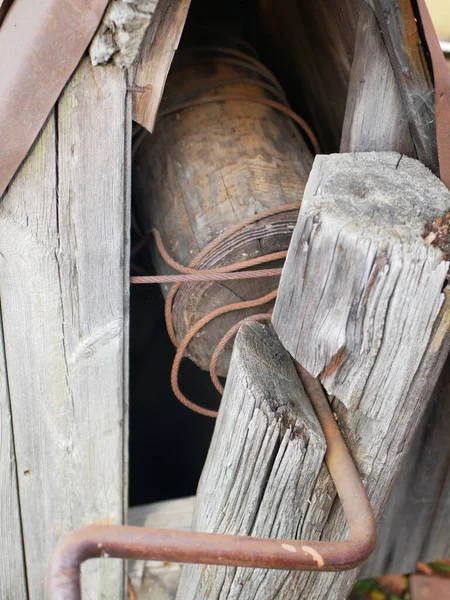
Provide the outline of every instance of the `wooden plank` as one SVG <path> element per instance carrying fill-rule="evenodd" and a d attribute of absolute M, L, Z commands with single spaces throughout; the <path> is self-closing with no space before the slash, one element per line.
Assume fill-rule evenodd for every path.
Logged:
<path fill-rule="evenodd" d="M 0 583 L 1 597 L 5 600 L 22 600 L 28 597 L 24 557 L 16 465 L 13 428 L 5 360 L 3 334 L 1 322 L 2 315 L 0 311 L 0 530 L 2 534 L 0 538 Z M 0 255 L 0 269 L 3 261 Z"/>
<path fill-rule="evenodd" d="M 374 9 L 379 27 L 386 45 L 393 70 L 402 98 L 418 158 L 435 173 L 439 171 L 436 137 L 436 116 L 433 98 L 434 88 L 421 41 L 416 17 L 413 11 L 411 0 L 366 0 Z"/>
<path fill-rule="evenodd" d="M 424 242 L 422 232 L 427 221 L 448 210 L 450 196 L 442 183 L 417 161 L 391 152 L 317 157 L 305 193 L 299 218 L 280 285 L 273 321 L 283 344 L 311 373 L 320 376 L 325 388 L 333 397 L 333 408 L 365 483 L 376 517 L 380 520 L 390 491 L 424 412 L 449 349 L 450 305 L 448 292 L 441 293 L 448 267 L 440 251 Z M 309 598 L 342 598 L 349 592 L 358 571 L 340 575 L 303 576 L 298 589 Z M 327 519 L 322 515 L 318 530 L 332 539 L 342 537 L 343 512 L 334 505 Z M 314 509 L 318 511 L 330 501 L 323 497 Z"/>
<path fill-rule="evenodd" d="M 450 404 L 448 400 L 450 391 L 450 361 L 447 360 L 427 410 L 415 435 L 399 476 L 392 490 L 382 519 L 380 523 L 379 542 L 374 553 L 363 567 L 361 577 L 370 577 L 384 573 L 406 573 L 413 572 L 418 561 L 426 562 L 446 558 L 450 553 L 450 542 L 448 534 L 450 522 L 449 484 L 450 478 L 450 439 L 448 435 L 450 424 Z"/>
<path fill-rule="evenodd" d="M 0 252 L 3 258 L 0 279 L 6 358 L 11 399 L 27 572 L 30 599 L 43 599 L 45 595 L 45 574 L 49 555 L 61 535 L 81 525 L 95 521 L 121 523 L 124 515 L 124 423 L 127 389 L 123 366 L 127 350 L 124 324 L 127 308 L 124 280 L 127 269 L 125 245 L 127 239 L 126 174 L 126 155 L 128 133 L 125 74 L 113 68 L 94 69 L 85 59 L 66 89 L 38 144 L 16 178 L 0 207 Z M 121 563 L 89 564 L 84 577 L 85 598 L 93 599 L 102 594 L 111 599 L 123 597 Z"/>
<path fill-rule="evenodd" d="M 379 29 L 373 10 L 363 2 L 360 12 L 353 60 L 340 148 L 340 152 L 380 151 L 393 150 L 412 157 L 416 156 L 415 148 L 409 130 L 409 124 L 398 86 L 394 76 L 388 53 Z"/>
<path fill-rule="evenodd" d="M 67 381 L 74 408 L 75 426 L 79 428 L 77 435 L 79 485 L 92 491 L 88 498 L 84 495 L 72 518 L 81 524 L 104 519 L 117 523 L 123 522 L 127 507 L 126 482 L 128 475 L 128 466 L 124 459 L 127 451 L 127 431 L 123 428 L 127 418 L 128 376 L 128 307 L 129 185 L 129 160 L 131 133 L 131 112 L 126 90 L 126 73 L 114 67 L 93 68 L 86 59 L 71 82 L 58 106 L 58 165 L 59 199 L 58 203 L 59 239 L 58 265 L 62 299 L 64 350 L 67 363 Z M 85 593 L 96 599 L 97 587 L 109 599 L 122 598 L 123 566 L 120 562 L 112 565 L 105 561 L 101 568 L 87 564 L 84 569 L 91 577 L 86 577 Z"/>
<path fill-rule="evenodd" d="M 398 478 L 394 484 L 381 520 L 377 548 L 360 572 L 361 579 L 388 573 L 406 573 L 414 571 L 417 560 L 426 561 L 432 555 L 425 552 L 424 545 L 445 550 L 448 539 L 446 526 L 430 530 L 433 515 L 447 505 L 439 490 L 445 483 L 447 461 L 449 457 L 450 439 L 443 424 L 448 424 L 450 406 L 446 400 L 447 381 L 449 377 L 445 372 L 450 366 L 447 362 L 429 406 L 413 439 Z M 386 49 L 373 12 L 369 6 L 363 6 L 361 10 L 342 138 L 340 151 L 395 150 L 411 156 L 416 155 L 401 98 Z"/>
<path fill-rule="evenodd" d="M 134 85 L 143 89 L 142 93 L 136 93 L 134 102 L 133 119 L 149 131 L 153 131 L 157 113 L 165 85 L 166 80 L 174 55 L 179 43 L 190 5 L 190 0 L 159 0 L 150 25 L 147 31 L 138 60 L 135 74 Z"/>
<path fill-rule="evenodd" d="M 182 570 L 182 564 L 153 561 L 129 561 L 129 575 L 138 600 L 174 600 Z M 128 517 L 129 524 L 137 526 L 175 529 L 180 530 L 191 530 L 195 497 L 191 497 L 165 501 L 131 508 Z"/>
<path fill-rule="evenodd" d="M 310 507 L 314 502 L 312 492 L 321 468 L 325 450 L 325 443 L 320 426 L 290 358 L 269 325 L 249 323 L 242 327 L 236 338 L 225 390 L 209 452 L 198 488 L 193 523 L 193 530 L 268 537 L 295 538 L 314 536 L 314 526 L 309 517 Z M 290 599 L 296 597 L 298 573 L 281 571 L 196 565 L 185 565 L 177 595 L 178 600 L 197 598 L 219 599 L 236 598 L 260 600 L 276 597 Z"/>

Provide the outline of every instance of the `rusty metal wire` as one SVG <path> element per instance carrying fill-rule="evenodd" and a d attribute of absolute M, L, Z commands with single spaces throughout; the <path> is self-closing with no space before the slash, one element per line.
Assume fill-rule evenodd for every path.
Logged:
<path fill-rule="evenodd" d="M 281 276 L 282 268 L 274 268 L 260 270 L 239 272 L 223 273 L 213 272 L 215 273 L 201 272 L 188 274 L 162 275 L 149 276 L 145 275 L 141 276 L 132 276 L 129 281 L 134 284 L 159 283 L 176 283 L 191 282 L 222 281 L 266 277 Z"/>
<path fill-rule="evenodd" d="M 129 278 L 132 284 L 160 283 L 173 283 L 165 301 L 165 317 L 168 334 L 172 342 L 177 349 L 171 372 L 171 383 L 174 394 L 188 408 L 206 416 L 215 417 L 218 411 L 206 409 L 189 400 L 181 391 L 178 382 L 178 377 L 181 361 L 190 342 L 200 330 L 214 319 L 230 312 L 262 306 L 276 298 L 276 290 L 260 298 L 227 305 L 214 310 L 189 329 L 182 340 L 177 340 L 173 320 L 173 303 L 182 283 L 246 279 L 281 275 L 281 268 L 244 271 L 243 270 L 273 261 L 286 259 L 287 251 L 281 251 L 212 269 L 200 268 L 201 262 L 213 253 L 223 242 L 249 225 L 263 219 L 292 211 L 299 211 L 300 203 L 292 203 L 270 209 L 242 220 L 239 224 L 229 228 L 204 248 L 188 266 L 181 265 L 171 257 L 164 246 L 159 230 L 153 229 L 132 249 L 132 256 L 153 236 L 159 253 L 165 262 L 179 273 L 174 275 L 163 275 L 147 276 L 139 274 Z M 232 48 L 218 46 L 186 49 L 173 67 L 175 71 L 181 67 L 213 62 L 218 62 L 245 69 L 263 79 L 235 78 L 207 84 L 176 99 L 158 112 L 158 120 L 180 111 L 204 104 L 230 101 L 251 102 L 264 105 L 284 113 L 300 126 L 316 152 L 321 152 L 316 137 L 306 122 L 290 108 L 282 86 L 272 72 L 254 57 L 245 52 Z M 204 96 L 203 94 L 224 86 L 241 85 L 249 82 L 272 94 L 277 99 L 273 100 L 264 97 L 229 93 Z M 212 381 L 219 391 L 222 387 L 216 375 L 217 359 L 226 344 L 234 336 L 229 331 L 220 342 L 213 355 L 210 371 Z"/>
<path fill-rule="evenodd" d="M 231 535 L 133 527 L 129 526 L 93 525 L 72 532 L 60 540 L 51 558 L 48 575 L 48 600 L 81 600 L 80 571 L 81 564 L 90 558 L 103 557 L 209 564 L 271 569 L 325 571 L 341 571 L 354 568 L 369 557 L 376 544 L 376 524 L 372 510 L 359 475 L 337 425 L 319 381 L 313 378 L 297 362 L 296 367 L 322 427 L 327 445 L 325 460 L 342 504 L 349 531 L 347 540 L 339 542 L 273 539 Z"/>
<path fill-rule="evenodd" d="M 241 320 L 228 330 L 218 343 L 211 357 L 210 366 L 209 368 L 212 382 L 219 393 L 223 395 L 224 389 L 217 375 L 217 363 L 221 353 L 229 342 L 237 333 L 243 324 L 252 321 L 271 321 L 271 314 L 267 313 L 258 314 L 249 316 Z"/>
<path fill-rule="evenodd" d="M 199 269 L 198 265 L 228 238 L 237 233 L 249 225 L 271 216 L 299 210 L 300 204 L 292 203 L 272 208 L 247 218 L 226 230 L 203 249 L 188 266 L 181 265 L 170 256 L 165 247 L 160 234 L 156 229 L 152 229 L 148 237 L 153 234 L 158 251 L 166 263 L 174 269 L 179 271 L 184 275 L 160 276 L 134 276 L 130 278 L 131 283 L 141 284 L 161 282 L 162 277 L 166 281 L 176 281 L 168 293 L 165 304 L 165 316 L 167 331 L 172 342 L 177 349 L 171 372 L 171 384 L 174 394 L 180 402 L 190 409 L 200 414 L 214 418 L 217 416 L 217 411 L 203 408 L 190 400 L 184 395 L 179 386 L 178 379 L 180 366 L 186 350 L 190 342 L 199 331 L 214 319 L 230 312 L 258 307 L 268 303 L 275 299 L 277 290 L 256 299 L 229 304 L 210 312 L 197 323 L 189 329 L 181 341 L 177 339 L 174 327 L 172 313 L 173 302 L 182 282 L 197 281 L 219 281 L 223 279 L 225 274 L 227 279 L 237 279 L 258 276 L 272 276 L 281 274 L 281 269 L 270 269 L 237 273 L 241 269 L 245 269 L 285 258 L 288 251 L 281 251 L 234 263 L 213 269 Z M 215 372 L 210 370 L 212 381 L 218 390 L 221 386 Z M 217 361 L 211 365 L 215 371 Z M 232 336 L 227 338 L 227 343 Z M 221 346 L 219 354 L 223 350 Z"/>

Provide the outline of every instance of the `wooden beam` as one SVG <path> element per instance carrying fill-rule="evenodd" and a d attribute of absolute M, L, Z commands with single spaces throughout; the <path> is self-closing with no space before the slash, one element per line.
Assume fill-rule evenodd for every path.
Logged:
<path fill-rule="evenodd" d="M 273 321 L 283 345 L 312 373 L 319 376 L 330 395 L 334 396 L 332 406 L 360 471 L 377 519 L 381 517 L 390 491 L 425 410 L 450 347 L 450 295 L 442 292 L 448 267 L 440 250 L 426 243 L 422 236 L 425 223 L 450 209 L 450 195 L 441 182 L 419 162 L 393 153 L 367 153 L 316 158 L 306 190 L 281 281 Z M 346 597 L 357 575 L 357 570 L 343 575 L 304 576 L 297 591 L 310 599 Z M 341 535 L 344 522 L 341 510 L 336 505 L 326 520 L 319 504 L 314 509 L 323 516 L 317 530 L 331 538 Z"/>
<path fill-rule="evenodd" d="M 450 407 L 447 401 L 450 366 L 447 362 L 428 408 L 412 441 L 398 478 L 394 484 L 381 519 L 377 548 L 359 573 L 361 578 L 377 576 L 388 573 L 412 573 L 418 560 L 426 561 L 444 557 L 450 552 L 447 530 L 450 519 L 450 506 L 442 491 L 450 474 L 447 469 L 450 452 L 450 439 L 447 433 Z M 366 4 L 361 9 L 341 144 L 341 152 L 377 150 L 395 150 L 410 156 L 415 156 L 415 148 L 409 132 L 409 124 L 385 44 L 372 9 Z M 438 526 L 433 526 L 436 520 L 440 521 Z"/>
<path fill-rule="evenodd" d="M 2 315 L 0 310 L 0 530 L 2 534 L 0 538 L 0 587 L 3 598 L 12 598 L 23 599 L 27 598 L 27 585 L 24 558 L 16 462 L 9 390 L 6 368 L 4 342 L 1 322 Z M 0 269 L 3 262 L 0 256 Z"/>
<path fill-rule="evenodd" d="M 95 521 L 121 523 L 124 517 L 125 431 L 127 387 L 127 329 L 128 160 L 131 114 L 126 92 L 126 75 L 115 67 L 94 68 L 85 59 L 71 80 L 30 156 L 18 174 L 0 206 L 0 288 L 6 360 L 13 421 L 26 566 L 30 599 L 40 600 L 45 598 L 45 575 L 49 556 L 60 536 L 75 528 Z M 84 572 L 84 587 L 91 597 L 106 595 L 110 600 L 123 597 L 123 570 L 120 562 L 91 563 Z"/>
<path fill-rule="evenodd" d="M 135 70 L 134 87 L 143 89 L 135 94 L 133 114 L 133 119 L 150 132 L 153 131 L 159 106 L 161 101 L 167 76 L 185 24 L 191 0 L 159 0 L 144 40 Z"/>
<path fill-rule="evenodd" d="M 434 86 L 423 48 L 416 17 L 413 10 L 411 0 L 367 0 L 374 10 L 389 56 L 393 70 L 403 102 L 418 158 L 436 174 L 439 169 L 436 136 L 436 116 L 433 96 L 434 92 Z"/>
<path fill-rule="evenodd" d="M 399 477 L 396 481 L 390 494 L 385 511 L 380 522 L 379 541 L 376 550 L 362 569 L 361 577 L 371 577 L 389 573 L 407 573 L 414 572 L 417 561 L 428 562 L 443 559 L 450 555 L 450 539 L 448 533 L 450 525 L 450 438 L 448 434 L 450 426 L 450 360 L 447 360 L 432 397 L 403 464 Z"/>
<path fill-rule="evenodd" d="M 197 493 L 193 526 L 194 530 L 268 537 L 316 538 L 315 519 L 310 516 L 316 499 L 312 493 L 321 469 L 325 450 L 325 444 L 322 431 L 288 354 L 281 345 L 270 326 L 254 323 L 243 325 L 236 339 L 225 390 L 214 434 Z M 223 599 L 241 597 L 257 600 L 274 597 L 290 599 L 296 597 L 298 572 L 292 572 L 194 565 L 185 565 L 177 595 L 178 600 L 189 600 L 193 598 Z"/>
<path fill-rule="evenodd" d="M 360 10 L 353 61 L 351 72 L 340 148 L 340 152 L 383 151 L 393 150 L 412 157 L 416 156 L 415 147 L 409 131 L 409 123 L 400 92 L 393 72 L 388 53 L 381 34 L 373 11 L 367 4 L 363 3 Z"/>

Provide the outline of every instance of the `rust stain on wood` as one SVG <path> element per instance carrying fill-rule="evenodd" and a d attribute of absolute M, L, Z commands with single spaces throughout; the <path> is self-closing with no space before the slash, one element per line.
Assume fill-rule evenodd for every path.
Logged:
<path fill-rule="evenodd" d="M 450 212 L 448 212 L 444 215 L 437 218 L 433 221 L 426 224 L 423 236 L 425 243 L 431 245 L 440 249 L 443 254 L 443 259 L 447 261 L 450 257 Z"/>
<path fill-rule="evenodd" d="M 330 362 L 326 365 L 318 377 L 321 379 L 331 376 L 336 370 L 340 368 L 344 361 L 347 355 L 347 350 L 345 346 L 342 346 L 333 356 Z"/>

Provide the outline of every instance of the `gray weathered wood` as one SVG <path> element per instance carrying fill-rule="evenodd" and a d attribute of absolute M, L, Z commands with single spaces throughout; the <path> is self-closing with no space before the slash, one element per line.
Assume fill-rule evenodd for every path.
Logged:
<path fill-rule="evenodd" d="M 336 396 L 349 408 L 357 408 L 371 418 L 378 419 L 381 410 L 387 417 L 395 408 L 397 400 L 411 381 L 423 355 L 443 299 L 441 292 L 448 267 L 440 250 L 425 242 L 422 236 L 426 223 L 447 212 L 450 207 L 450 194 L 443 184 L 418 161 L 392 153 L 358 153 L 317 157 L 306 188 L 301 210 L 280 284 L 280 291 L 274 313 L 274 324 L 285 347 L 314 376 L 320 375 L 328 392 Z"/>
<path fill-rule="evenodd" d="M 448 531 L 450 515 L 445 518 L 441 527 L 433 527 L 434 515 L 449 512 L 450 504 L 440 491 L 445 484 L 450 445 L 448 426 L 450 406 L 446 394 L 448 377 L 446 371 L 450 366 L 447 362 L 431 402 L 413 439 L 400 473 L 392 488 L 380 524 L 377 548 L 360 572 L 360 577 L 370 577 L 388 573 L 406 573 L 414 571 L 418 560 L 424 561 L 444 556 L 450 551 Z M 366 5 L 361 8 L 356 45 L 340 151 L 395 150 L 414 157 L 415 151 L 398 86 L 393 73 L 388 54 L 372 9 Z M 434 550 L 428 553 L 423 546 Z"/>
<path fill-rule="evenodd" d="M 174 600 L 182 570 L 182 564 L 156 561 L 130 561 L 128 570 L 131 582 L 139 600 Z M 195 496 L 184 498 L 164 501 L 148 505 L 137 506 L 130 509 L 128 517 L 128 523 L 134 526 L 164 528 L 183 530 L 190 530 L 193 516 Z"/>
<path fill-rule="evenodd" d="M 0 287 L 6 358 L 14 431 L 26 565 L 30 600 L 43 600 L 45 595 L 45 577 L 48 558 L 60 536 L 72 529 L 91 522 L 122 522 L 124 515 L 124 446 L 126 442 L 123 425 L 126 414 L 127 376 L 124 370 L 127 348 L 126 320 L 127 316 L 126 247 L 128 237 L 127 164 L 130 117 L 124 73 L 112 67 L 94 69 L 86 59 L 72 78 L 33 151 L 0 204 Z M 122 598 L 122 563 L 105 561 L 89 564 L 84 570 L 84 599 L 95 599 L 102 595 L 112 600 Z"/>
<path fill-rule="evenodd" d="M 194 530 L 268 537 L 307 538 L 315 535 L 313 523 L 309 517 L 314 501 L 312 494 L 323 461 L 325 446 L 323 435 L 308 398 L 299 380 L 292 362 L 270 326 L 254 323 L 243 326 L 236 339 L 225 390 L 212 442 L 197 493 L 193 525 Z M 262 600 L 274 597 L 290 599 L 295 598 L 297 573 L 291 572 L 208 566 L 185 565 L 177 595 L 178 600 L 233 598 Z"/>
<path fill-rule="evenodd" d="M 123 68 L 131 67 L 137 56 L 156 7 L 158 0 L 111 0 L 106 11 L 98 30 L 91 43 L 89 50 L 91 61 L 94 66 L 107 63 L 112 60 L 116 66 Z"/>
<path fill-rule="evenodd" d="M 422 234 L 425 222 L 449 210 L 450 195 L 441 182 L 417 161 L 391 152 L 317 157 L 309 180 L 281 282 L 273 320 L 282 342 L 309 371 L 319 376 L 333 398 L 332 406 L 360 471 L 376 516 L 380 520 L 390 491 L 425 410 L 449 349 L 450 303 L 448 292 L 442 293 L 448 266 L 438 249 L 426 244 Z M 335 600 L 347 596 L 357 575 L 357 570 L 341 575 L 301 575 L 298 586 L 299 598 Z M 325 519 L 320 505 L 329 505 L 329 499 L 322 496 L 315 508 L 323 518 L 317 529 L 331 539 L 341 538 L 344 521 L 341 509 L 335 505 Z"/>
<path fill-rule="evenodd" d="M 388 53 L 381 34 L 373 11 L 367 4 L 363 3 L 360 10 L 354 55 L 351 72 L 340 148 L 341 152 L 381 151 L 392 150 L 414 157 L 416 156 L 415 148 L 409 130 L 409 123 L 398 86 L 393 72 Z"/>
<path fill-rule="evenodd" d="M 449 400 L 450 386 L 450 361 L 447 360 L 429 406 L 412 441 L 411 447 L 403 464 L 400 475 L 393 487 L 384 513 L 380 523 L 379 542 L 375 551 L 361 571 L 361 577 L 370 577 L 388 573 L 409 573 L 414 571 L 418 560 L 425 562 L 446 558 L 450 555 L 450 497 L 448 488 L 450 479 L 450 404 Z"/>
<path fill-rule="evenodd" d="M 2 316 L 0 310 L 0 529 L 1 533 L 0 540 L 0 592 L 3 600 L 21 600 L 27 598 L 27 589 L 22 536 L 15 453 L 9 393 L 5 360 L 3 334 L 1 322 Z"/>
<path fill-rule="evenodd" d="M 135 97 L 133 113 L 134 120 L 152 133 L 155 124 L 157 112 L 161 101 L 167 76 L 185 24 L 191 0 L 159 0 L 150 26 L 147 30 L 136 67 L 134 84 L 143 89 Z"/>
<path fill-rule="evenodd" d="M 374 9 L 379 27 L 381 31 L 389 56 L 395 77 L 400 91 L 418 158 L 436 174 L 439 168 L 438 161 L 436 135 L 436 115 L 433 97 L 434 89 L 431 75 L 428 68 L 411 0 L 366 0 Z"/>

